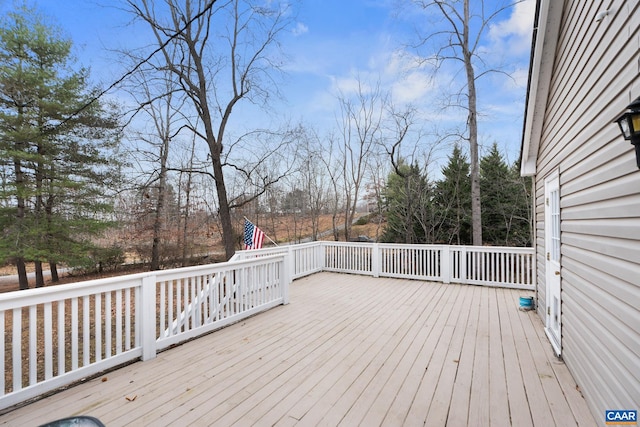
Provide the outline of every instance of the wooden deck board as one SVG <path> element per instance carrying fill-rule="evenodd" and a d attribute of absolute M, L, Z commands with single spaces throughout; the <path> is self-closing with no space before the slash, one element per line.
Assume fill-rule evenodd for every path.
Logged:
<path fill-rule="evenodd" d="M 406 425 L 445 425 L 449 411 L 451 398 L 456 377 L 467 323 L 470 312 L 467 308 L 474 293 L 464 290 L 456 299 L 456 304 L 454 308 L 456 315 L 452 316 L 447 325 L 447 329 L 442 341 L 436 350 L 426 370 L 408 413 L 405 421 Z"/>
<path fill-rule="evenodd" d="M 408 352 L 423 324 L 430 318 L 437 318 L 441 311 L 439 306 L 434 307 L 433 304 L 440 301 L 442 293 L 438 293 L 438 297 L 430 300 L 430 304 L 421 306 L 416 318 L 404 323 L 394 334 L 393 339 L 379 352 L 368 370 L 362 376 L 361 387 L 355 388 L 353 395 L 357 397 L 340 423 L 347 426 L 356 425 L 376 425 L 364 423 L 364 418 L 368 415 L 378 418 L 384 417 L 386 408 L 375 404 L 381 393 L 388 387 L 393 387 L 388 385 L 403 358 Z M 400 376 L 404 378 L 405 374 Z"/>
<path fill-rule="evenodd" d="M 512 324 L 509 314 L 509 306 L 515 303 L 511 297 L 510 299 L 511 292 L 503 289 L 498 295 L 498 310 L 501 321 L 501 328 L 502 348 L 504 359 L 504 369 L 507 391 L 507 402 L 509 409 L 510 418 L 512 425 L 525 427 L 532 426 L 533 422 L 528 407 L 523 406 L 521 402 L 526 402 L 527 397 L 522 376 L 521 367 L 515 344 L 514 335 Z"/>
<path fill-rule="evenodd" d="M 320 368 L 324 362 L 332 357 L 337 343 L 351 340 L 359 331 L 355 329 L 351 334 L 345 331 L 348 325 L 352 325 L 368 311 L 366 307 L 376 302 L 374 297 L 374 301 L 364 300 L 362 305 L 351 307 L 344 304 L 335 304 L 331 306 L 331 310 L 321 313 L 328 319 L 321 327 L 312 328 L 296 338 L 296 344 L 287 351 L 286 359 L 280 360 L 277 366 L 267 366 L 264 373 L 247 377 L 248 383 L 234 383 L 239 393 L 247 393 L 251 394 L 251 399 L 244 399 L 232 408 L 224 409 L 224 413 L 217 407 L 207 417 L 223 425 L 228 425 L 245 418 L 250 422 L 250 418 L 260 412 L 260 403 L 269 398 L 267 404 L 274 404 L 284 391 L 290 391 L 295 381 L 301 381 L 309 374 L 314 372 Z M 186 418 L 182 417 L 181 421 L 190 421 L 195 414 Z M 292 327 L 299 328 L 300 323 L 294 323 Z M 329 296 L 329 299 L 336 299 L 336 296 Z"/>
<path fill-rule="evenodd" d="M 560 361 L 550 349 L 551 345 L 547 340 L 542 321 L 539 317 L 535 317 L 532 321 L 534 329 L 537 334 L 543 348 L 547 350 L 545 355 L 551 366 L 565 397 L 578 426 L 592 426 L 593 418 L 585 404 L 585 401 L 574 380 L 569 371 L 561 360 Z"/>
<path fill-rule="evenodd" d="M 283 413 L 287 413 L 296 403 L 298 396 L 302 396 L 311 391 L 324 375 L 335 370 L 344 359 L 359 346 L 364 344 L 362 338 L 376 334 L 385 323 L 393 323 L 390 319 L 393 308 L 389 310 L 375 310 L 382 312 L 375 315 L 376 319 L 367 319 L 368 313 L 361 313 L 341 323 L 341 327 L 349 331 L 343 334 L 337 335 L 341 338 L 327 340 L 325 348 L 319 351 L 314 350 L 307 355 L 306 360 L 302 361 L 301 372 L 297 372 L 290 378 L 282 379 L 287 382 L 287 387 L 277 386 L 271 389 L 267 387 L 262 393 L 264 398 L 259 404 L 252 408 L 250 412 L 237 420 L 250 423 L 264 420 L 265 424 L 273 424 L 281 418 Z M 312 342 L 317 342 L 318 338 L 310 337 Z M 409 297 L 399 293 L 400 298 Z M 223 425 L 228 420 L 222 419 Z"/>
<path fill-rule="evenodd" d="M 380 346 L 376 347 L 376 351 L 368 353 L 359 364 L 355 366 L 355 376 L 337 402 L 326 413 L 321 423 L 325 425 L 335 425 L 348 422 L 349 420 L 358 418 L 371 404 L 368 399 L 374 398 L 379 390 L 380 383 L 387 378 L 388 371 L 383 369 L 387 360 L 400 343 L 404 334 L 400 333 L 404 328 L 408 328 L 415 324 L 415 319 L 407 318 L 403 323 L 397 324 L 392 328 L 393 333 L 382 339 L 378 338 Z M 430 301 L 438 301 L 443 292 L 438 292 Z M 426 300 L 424 305 L 416 308 L 423 313 L 427 311 L 423 309 L 427 304 Z"/>
<path fill-rule="evenodd" d="M 509 310 L 509 315 L 511 320 L 514 333 L 514 339 L 523 381 L 525 388 L 528 404 L 528 408 L 532 418 L 534 425 L 545 425 L 550 426 L 555 425 L 550 408 L 550 402 L 546 402 L 546 397 L 543 390 L 530 347 L 530 345 L 536 342 L 526 335 L 523 324 L 529 323 L 528 315 L 531 313 L 520 313 L 513 310 Z M 526 408 L 521 408 L 518 410 L 523 410 Z"/>
<path fill-rule="evenodd" d="M 573 417 L 572 413 L 560 387 L 553 371 L 550 360 L 546 357 L 548 350 L 540 340 L 535 330 L 533 323 L 533 313 L 527 313 L 527 321 L 523 321 L 524 332 L 531 342 L 530 348 L 535 366 L 535 370 L 538 374 L 543 391 L 545 395 L 545 401 L 552 403 L 548 406 L 557 426 L 562 424 L 562 420 Z"/>
<path fill-rule="evenodd" d="M 151 361 L 135 363 L 0 416 L 0 425 L 36 425 L 66 416 L 83 414 L 98 417 L 108 426 L 141 425 L 291 426 L 296 425 L 382 425 L 395 426 L 450 425 L 536 426 L 595 425 L 566 367 L 552 352 L 536 314 L 517 310 L 517 301 L 523 291 L 322 273 L 295 281 L 291 289 L 291 302 L 165 352 Z"/>
<path fill-rule="evenodd" d="M 435 324 L 421 348 L 405 377 L 400 379 L 403 384 L 394 396 L 390 395 L 392 403 L 382 423 L 384 425 L 393 426 L 404 425 L 406 419 L 425 374 L 429 366 L 442 366 L 442 360 L 448 347 L 453 330 L 453 325 L 457 319 L 452 321 L 460 312 L 459 298 L 460 292 L 449 292 L 444 305 L 444 311 L 438 316 L 442 323 Z"/>
<path fill-rule="evenodd" d="M 470 392 L 469 411 L 467 424 L 473 420 L 473 423 L 479 427 L 489 425 L 489 410 L 494 397 L 490 394 L 489 379 L 489 342 L 490 340 L 488 294 L 493 292 L 483 286 L 479 300 L 479 312 L 476 336 L 476 344 L 472 372 L 472 380 Z M 489 405 L 486 404 L 488 399 Z"/>
<path fill-rule="evenodd" d="M 311 425 L 318 422 L 333 406 L 355 380 L 361 371 L 359 362 L 369 354 L 378 354 L 384 341 L 378 338 L 384 336 L 392 337 L 397 332 L 397 326 L 392 325 L 398 323 L 403 315 L 411 316 L 414 311 L 403 310 L 401 306 L 400 311 L 394 310 L 386 310 L 393 316 L 381 326 L 371 322 L 372 332 L 366 341 L 366 345 L 356 345 L 354 349 L 350 350 L 348 356 L 334 369 L 304 395 L 289 412 L 289 416 L 297 420 L 305 419 L 305 424 Z M 438 288 L 431 287 L 412 297 L 433 301 L 433 297 Z M 410 316 L 404 321 L 411 323 Z"/>
<path fill-rule="evenodd" d="M 424 359 L 429 359 L 437 342 L 451 309 L 452 301 L 443 297 L 431 301 L 425 308 L 411 330 L 402 338 L 403 345 L 398 347 L 394 353 L 396 357 L 387 359 L 385 365 L 387 376 L 376 397 L 372 402 L 369 409 L 365 413 L 359 425 L 380 425 L 390 411 L 389 402 L 393 403 L 396 399 L 401 388 L 410 375 L 415 364 L 422 365 Z"/>
<path fill-rule="evenodd" d="M 488 298 L 489 330 L 489 375 L 489 424 L 495 426 L 506 426 L 510 425 L 510 419 L 508 399 L 503 398 L 508 395 L 507 388 L 502 326 L 506 319 L 501 317 L 499 309 L 499 299 L 502 295 L 501 291 L 490 292 Z"/>
<path fill-rule="evenodd" d="M 453 386 L 453 391 L 449 409 L 448 410 L 447 425 L 456 426 L 464 426 L 468 425 L 468 420 L 470 401 L 470 396 L 473 373 L 473 367 L 477 335 L 477 328 L 479 321 L 479 306 L 478 302 L 480 295 L 481 287 L 474 288 L 469 308 L 470 312 L 465 329 L 465 334 L 462 349 L 458 363 L 458 367 Z"/>

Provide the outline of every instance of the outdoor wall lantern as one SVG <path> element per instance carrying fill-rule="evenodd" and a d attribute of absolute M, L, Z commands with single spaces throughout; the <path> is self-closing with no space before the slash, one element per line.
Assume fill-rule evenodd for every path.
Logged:
<path fill-rule="evenodd" d="M 629 140 L 631 144 L 635 146 L 636 159 L 638 168 L 640 169 L 640 96 L 637 99 L 627 106 L 627 111 L 618 118 L 616 120 L 620 128 L 625 140 Z"/>

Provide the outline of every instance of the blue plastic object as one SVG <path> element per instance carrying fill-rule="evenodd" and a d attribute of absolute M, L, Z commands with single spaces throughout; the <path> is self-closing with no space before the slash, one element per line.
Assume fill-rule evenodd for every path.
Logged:
<path fill-rule="evenodd" d="M 520 297 L 519 299 L 520 303 L 520 307 L 523 309 L 529 309 L 529 310 L 534 308 L 533 303 L 533 297 L 529 296 L 527 297 Z"/>

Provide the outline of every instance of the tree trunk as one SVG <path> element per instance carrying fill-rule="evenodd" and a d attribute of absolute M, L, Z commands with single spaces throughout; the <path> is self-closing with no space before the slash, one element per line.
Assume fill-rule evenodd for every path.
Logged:
<path fill-rule="evenodd" d="M 230 210 L 227 195 L 223 174 L 222 165 L 220 161 L 220 156 L 212 160 L 214 176 L 216 181 L 216 187 L 219 204 L 219 215 L 222 228 L 223 246 L 224 246 L 226 259 L 229 260 L 235 253 L 235 242 Z"/>
<path fill-rule="evenodd" d="M 157 229 L 158 224 L 157 219 L 154 223 L 153 232 L 154 236 L 152 242 L 151 260 L 150 265 L 150 270 L 152 271 L 159 270 L 160 263 L 159 262 L 159 245 L 160 241 L 158 233 L 158 227 Z"/>
<path fill-rule="evenodd" d="M 48 230 L 47 241 L 53 238 L 50 233 L 52 226 L 53 207 L 54 199 L 54 195 L 48 195 L 45 205 L 45 213 L 48 226 Z M 56 262 L 52 260 L 49 260 L 49 267 L 51 275 L 51 282 L 55 283 L 59 282 L 59 278 L 57 266 Z"/>
<path fill-rule="evenodd" d="M 182 266 L 187 266 L 187 258 L 188 246 L 187 242 L 189 242 L 188 234 L 190 213 L 190 197 L 192 181 L 191 162 L 187 176 L 187 181 L 185 190 L 185 194 L 184 221 L 182 233 L 183 234 L 182 259 Z"/>
<path fill-rule="evenodd" d="M 36 284 L 36 288 L 44 287 L 44 279 L 42 266 L 42 262 L 40 261 L 35 261 L 35 272 Z"/>
<path fill-rule="evenodd" d="M 345 207 L 344 222 L 344 231 L 345 241 L 349 242 L 350 236 L 350 222 L 351 202 L 351 198 L 349 194 L 347 192 L 346 197 Z"/>
<path fill-rule="evenodd" d="M 26 271 L 25 260 L 21 255 L 16 258 L 16 266 L 19 278 L 19 286 L 21 290 L 28 289 L 29 287 L 28 279 Z M 17 205 L 16 216 L 16 228 L 19 230 L 24 227 L 25 211 L 26 210 L 24 197 L 18 196 L 16 201 Z M 24 190 L 24 174 L 22 171 L 22 165 L 19 159 L 14 159 L 15 181 L 16 187 L 19 192 Z M 17 143 L 16 148 L 18 151 L 22 150 L 22 143 Z"/>
<path fill-rule="evenodd" d="M 49 265 L 51 277 L 51 281 L 54 283 L 60 282 L 59 281 L 59 277 L 56 263 L 52 261 L 49 261 Z"/>
<path fill-rule="evenodd" d="M 156 209 L 153 227 L 153 237 L 150 269 L 153 271 L 160 269 L 160 234 L 162 229 L 164 214 L 166 183 L 166 166 L 168 146 L 168 142 L 166 139 L 163 144 L 159 177 L 158 194 L 156 205 Z"/>
<path fill-rule="evenodd" d="M 27 275 L 25 262 L 23 258 L 17 258 L 15 262 L 18 274 L 19 280 L 19 289 L 24 290 L 29 289 L 28 277 Z"/>
<path fill-rule="evenodd" d="M 165 185 L 166 165 L 162 163 L 161 167 L 158 192 L 158 197 L 156 203 L 156 209 L 153 227 L 153 234 L 150 269 L 152 272 L 160 269 L 160 235 L 162 228 L 164 210 L 165 190 Z"/>
<path fill-rule="evenodd" d="M 469 0 L 464 0 L 464 14 L 463 51 L 468 89 L 468 120 L 470 152 L 471 203 L 472 213 L 472 227 L 473 245 L 478 246 L 482 246 L 482 230 L 481 207 L 480 180 L 478 144 L 477 107 L 477 97 L 475 83 L 475 74 L 472 62 L 472 53 L 469 49 Z"/>

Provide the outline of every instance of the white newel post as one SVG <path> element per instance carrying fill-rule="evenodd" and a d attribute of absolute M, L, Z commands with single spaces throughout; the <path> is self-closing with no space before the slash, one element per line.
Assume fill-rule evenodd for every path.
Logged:
<path fill-rule="evenodd" d="M 451 283 L 451 279 L 453 259 L 452 254 L 448 245 L 442 248 L 440 259 L 440 269 L 441 279 L 443 283 L 447 284 Z"/>
<path fill-rule="evenodd" d="M 289 245 L 287 255 L 286 253 L 284 267 L 288 275 L 287 279 L 290 281 L 295 277 L 295 266 L 296 262 L 295 258 L 295 252 L 292 245 Z"/>
<path fill-rule="evenodd" d="M 289 287 L 293 276 L 291 272 L 290 264 L 293 264 L 291 247 L 288 253 L 288 254 L 284 256 L 282 263 L 282 268 L 283 274 L 281 278 L 283 305 L 289 304 Z"/>
<path fill-rule="evenodd" d="M 156 275 L 150 275 L 142 279 L 141 294 L 141 314 L 140 318 L 141 324 L 140 330 L 141 334 L 142 358 L 143 361 L 152 359 L 156 357 L 156 338 L 155 334 L 156 324 Z"/>
<path fill-rule="evenodd" d="M 460 283 L 466 284 L 468 283 L 467 264 L 467 250 L 466 246 L 461 246 L 459 255 L 460 271 L 459 275 Z"/>
<path fill-rule="evenodd" d="M 317 263 L 316 267 L 317 267 L 321 270 L 319 271 L 324 271 L 326 267 L 325 263 L 326 257 L 325 250 L 326 250 L 324 242 L 319 242 L 319 244 L 316 249 Z"/>
<path fill-rule="evenodd" d="M 379 247 L 378 243 L 373 243 L 372 254 L 371 253 L 372 259 L 372 272 L 374 277 L 379 277 L 380 271 L 380 254 Z"/>

